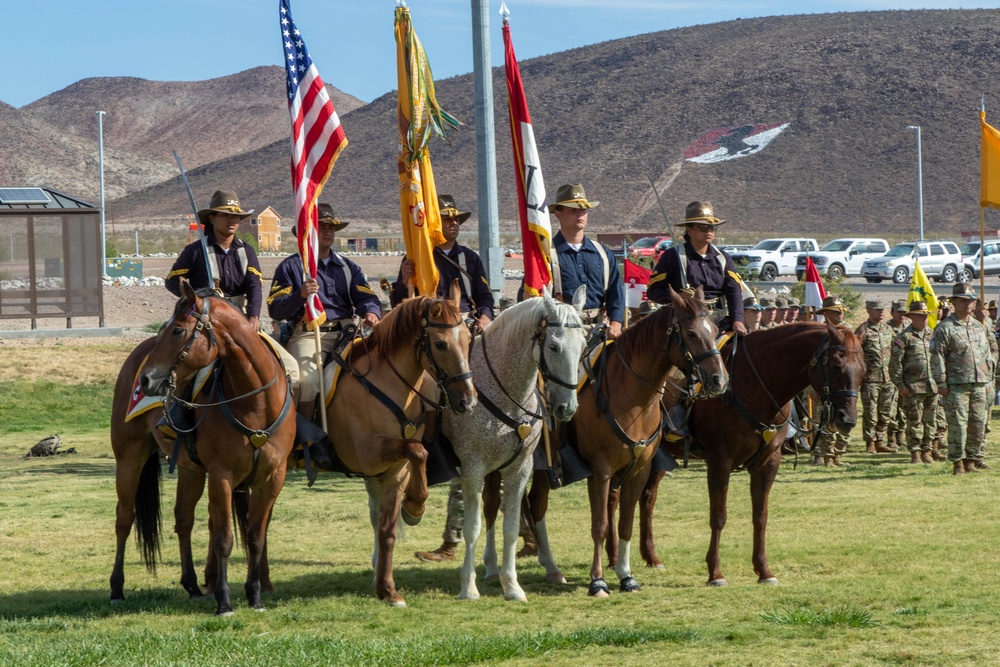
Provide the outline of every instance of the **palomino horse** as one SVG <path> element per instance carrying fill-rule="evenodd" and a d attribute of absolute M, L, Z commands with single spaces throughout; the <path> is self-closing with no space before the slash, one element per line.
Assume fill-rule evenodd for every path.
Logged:
<path fill-rule="evenodd" d="M 810 385 L 818 393 L 823 411 L 817 430 L 832 427 L 846 435 L 855 424 L 858 390 L 865 369 L 861 347 L 857 337 L 846 327 L 811 323 L 795 323 L 768 330 L 762 330 L 731 341 L 724 350 L 730 370 L 731 390 L 720 398 L 696 402 L 688 422 L 695 439 L 690 454 L 706 460 L 710 505 L 711 540 L 706 558 L 709 574 L 708 586 L 721 586 L 727 583 L 720 566 L 719 548 L 721 535 L 727 519 L 727 497 L 730 475 L 735 468 L 749 471 L 754 535 L 752 562 L 760 584 L 778 584 L 769 568 L 766 557 L 765 542 L 769 494 L 781 461 L 781 446 L 786 434 L 790 400 Z M 656 555 L 652 527 L 653 508 L 661 475 L 652 475 L 644 491 L 640 514 L 640 553 L 650 566 L 664 567 Z M 615 560 L 613 550 L 608 553 Z"/>
<path fill-rule="evenodd" d="M 522 497 L 532 470 L 533 453 L 541 436 L 545 409 L 537 388 L 537 377 L 541 374 L 553 416 L 563 422 L 572 418 L 577 408 L 576 392 L 579 364 L 586 341 L 580 315 L 587 289 L 581 285 L 572 305 L 562 304 L 547 296 L 528 299 L 502 312 L 477 340 L 470 362 L 481 407 L 471 415 L 461 416 L 444 413 L 441 433 L 451 441 L 461 462 L 462 489 L 465 506 L 463 529 L 466 547 L 462 570 L 460 599 L 479 599 L 475 570 L 475 548 L 481 529 L 480 500 L 485 477 L 489 474 L 495 484 L 503 483 L 503 561 L 499 574 L 505 599 L 525 601 L 526 597 L 516 578 L 515 556 Z M 487 500 L 487 554 L 495 554 L 487 563 L 487 578 L 497 573 L 493 526 L 500 503 Z"/>
<path fill-rule="evenodd" d="M 477 404 L 468 364 L 471 335 L 458 310 L 460 291 L 454 280 L 447 299 L 420 296 L 405 300 L 374 326 L 371 335 L 354 346 L 346 361 L 341 360 L 343 371 L 327 408 L 329 431 L 338 457 L 348 469 L 364 476 L 376 544 L 373 557 L 377 596 L 395 606 L 405 606 L 405 601 L 396 590 L 391 567 L 398 514 L 407 522 L 416 523 L 422 515 L 428 494 L 426 468 L 427 452 L 421 442 L 426 409 L 437 403 L 416 389 L 425 370 L 445 392 L 447 405 L 457 414 L 469 413 Z M 327 368 L 327 379 L 333 379 L 333 366 Z"/>
<path fill-rule="evenodd" d="M 197 422 L 196 451 L 208 475 L 211 544 L 216 561 L 215 595 L 218 615 L 232 614 L 227 576 L 228 560 L 234 541 L 230 523 L 234 489 L 250 489 L 247 522 L 248 573 L 245 589 L 249 605 L 261 608 L 262 560 L 265 553 L 267 528 L 274 502 L 282 487 L 295 430 L 291 392 L 277 357 L 237 309 L 222 299 L 196 292 L 185 279 L 181 281 L 182 296 L 173 313 L 154 341 L 140 373 L 140 386 L 147 396 L 170 394 L 178 381 L 186 383 L 197 370 L 217 361 L 216 381 L 208 402 L 195 405 Z M 147 451 L 139 453 L 114 443 L 117 467 L 116 483 L 119 497 L 116 526 L 117 548 L 115 567 L 111 579 L 113 600 L 122 599 L 124 547 L 135 516 L 136 487 L 159 476 L 159 462 L 152 455 L 152 440 L 147 440 Z M 150 527 L 139 526 L 144 534 Z M 156 542 L 145 542 L 149 549 Z"/>
<path fill-rule="evenodd" d="M 628 554 L 635 507 L 649 474 L 650 464 L 660 438 L 665 418 L 661 400 L 668 375 L 675 367 L 701 382 L 701 395 L 718 396 L 725 390 L 729 378 L 715 345 L 717 329 L 704 302 L 703 291 L 700 286 L 694 293 L 671 291 L 672 304 L 658 310 L 627 330 L 603 351 L 605 372 L 582 388 L 579 397 L 579 409 L 569 424 L 559 427 L 554 437 L 558 443 L 561 429 L 571 429 L 580 455 L 594 473 L 588 480 L 594 546 L 589 596 L 605 597 L 611 594 L 604 579 L 602 556 L 604 542 L 609 536 L 608 500 L 611 487 L 620 487 L 621 509 L 619 524 L 622 557 L 616 567 L 622 592 L 638 591 L 639 586 L 631 574 Z M 536 471 L 529 496 L 529 504 L 538 539 L 539 561 L 546 568 L 548 581 L 565 581 L 555 564 L 548 542 L 544 519 L 549 488 L 547 475 Z"/>

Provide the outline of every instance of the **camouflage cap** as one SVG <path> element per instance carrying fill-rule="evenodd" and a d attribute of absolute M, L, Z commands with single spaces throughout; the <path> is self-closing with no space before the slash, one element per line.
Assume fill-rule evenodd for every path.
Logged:
<path fill-rule="evenodd" d="M 773 298 L 767 297 L 760 297 L 759 302 L 763 310 L 772 310 L 776 308 L 775 303 Z"/>
<path fill-rule="evenodd" d="M 801 307 L 800 301 L 795 297 L 790 296 L 787 300 L 788 300 L 788 308 L 796 308 Z"/>
<path fill-rule="evenodd" d="M 759 301 L 756 296 L 751 296 L 744 300 L 744 310 L 754 310 L 759 311 L 763 310 L 763 307 Z"/>
<path fill-rule="evenodd" d="M 788 300 L 784 297 L 777 297 L 775 301 L 775 305 L 777 309 L 788 309 Z"/>
<path fill-rule="evenodd" d="M 907 312 L 907 308 L 904 301 L 898 300 L 900 301 L 891 301 L 891 312 Z"/>
<path fill-rule="evenodd" d="M 866 308 L 872 310 L 886 310 L 886 305 L 884 301 L 877 299 L 873 299 L 871 300 L 866 300 L 865 305 Z"/>

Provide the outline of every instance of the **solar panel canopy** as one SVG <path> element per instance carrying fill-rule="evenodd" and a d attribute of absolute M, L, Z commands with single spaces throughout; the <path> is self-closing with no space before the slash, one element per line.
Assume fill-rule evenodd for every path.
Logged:
<path fill-rule="evenodd" d="M 7 204 L 46 204 L 52 200 L 43 188 L 32 187 L 30 188 L 0 188 L 0 203 Z"/>

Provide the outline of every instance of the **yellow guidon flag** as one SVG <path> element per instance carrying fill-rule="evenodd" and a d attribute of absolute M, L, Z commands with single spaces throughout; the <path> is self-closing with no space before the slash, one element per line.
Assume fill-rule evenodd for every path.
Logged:
<path fill-rule="evenodd" d="M 928 319 L 928 325 L 932 330 L 937 324 L 938 301 L 930 282 L 919 263 L 919 260 L 915 260 L 913 275 L 912 274 L 907 300 L 907 306 L 914 301 L 924 301 L 929 312 Z"/>
<path fill-rule="evenodd" d="M 986 122 L 986 112 L 982 108 L 979 113 L 981 124 L 981 207 L 1000 208 L 1000 131 Z"/>
<path fill-rule="evenodd" d="M 398 102 L 397 107 L 399 142 L 398 164 L 401 218 L 407 257 L 415 266 L 415 286 L 420 294 L 432 296 L 436 294 L 439 278 L 433 258 L 433 249 L 445 241 L 441 231 L 441 218 L 428 147 L 431 136 L 435 134 L 444 138 L 448 127 L 456 128 L 462 123 L 441 108 L 436 99 L 431 69 L 424 50 L 412 27 L 408 7 L 402 6 L 395 9 L 395 36 L 397 47 Z"/>

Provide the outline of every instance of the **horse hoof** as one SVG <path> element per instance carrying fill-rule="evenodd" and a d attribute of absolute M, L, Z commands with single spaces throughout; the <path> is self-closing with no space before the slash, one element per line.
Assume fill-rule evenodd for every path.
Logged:
<path fill-rule="evenodd" d="M 591 581 L 588 592 L 588 596 L 599 598 L 606 598 L 610 596 L 610 591 L 604 579 L 602 577 Z"/>
<path fill-rule="evenodd" d="M 110 599 L 110 605 L 113 606 L 119 605 L 125 603 L 125 598 L 118 598 L 116 599 Z"/>
<path fill-rule="evenodd" d="M 394 600 L 389 602 L 389 606 L 395 608 L 406 608 L 407 606 L 405 600 L 400 599 L 398 600 Z"/>
<path fill-rule="evenodd" d="M 261 613 L 266 612 L 266 608 L 263 606 L 258 606 L 256 607 L 252 607 L 255 612 Z"/>
<path fill-rule="evenodd" d="M 409 526 L 414 526 L 418 525 L 421 521 L 422 515 L 416 517 L 407 512 L 405 508 L 401 507 L 400 510 L 400 516 L 405 524 Z"/>
<path fill-rule="evenodd" d="M 479 600 L 481 596 L 478 592 L 465 592 L 458 595 L 458 600 Z"/>
<path fill-rule="evenodd" d="M 649 567 L 661 571 L 665 571 L 665 565 L 662 563 L 653 563 L 655 564 L 650 564 Z"/>
<path fill-rule="evenodd" d="M 773 586 L 779 585 L 779 580 L 775 577 L 771 577 L 758 580 L 758 584 L 762 585 Z"/>
<path fill-rule="evenodd" d="M 523 591 L 517 591 L 519 592 L 505 594 L 504 599 L 508 601 L 513 601 L 518 602 L 527 603 L 527 598 Z"/>
<path fill-rule="evenodd" d="M 564 585 L 569 583 L 561 571 L 557 571 L 552 573 L 547 573 L 545 578 L 548 583 Z"/>
<path fill-rule="evenodd" d="M 226 611 L 216 612 L 215 616 L 220 618 L 229 617 L 234 615 L 234 611 L 233 610 L 230 610 Z"/>
<path fill-rule="evenodd" d="M 629 576 L 620 580 L 620 591 L 628 593 L 629 592 L 636 592 L 641 590 L 641 588 L 637 581 L 633 577 Z"/>
<path fill-rule="evenodd" d="M 709 581 L 706 585 L 710 587 L 722 587 L 728 585 L 727 580 L 723 579 L 714 579 Z"/>

